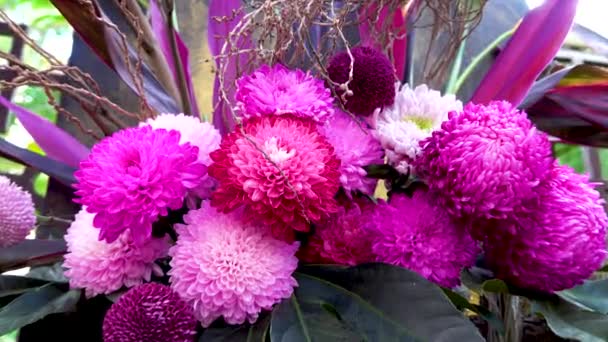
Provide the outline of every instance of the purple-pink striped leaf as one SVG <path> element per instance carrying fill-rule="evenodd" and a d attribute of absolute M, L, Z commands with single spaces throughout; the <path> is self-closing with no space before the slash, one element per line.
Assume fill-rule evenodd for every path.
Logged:
<path fill-rule="evenodd" d="M 538 76 L 551 61 L 561 46 L 572 25 L 573 19 L 576 12 L 577 0 L 546 0 L 544 4 L 537 8 L 532 10 L 525 16 L 514 34 L 501 52 L 473 95 L 471 102 L 483 104 L 495 100 L 505 100 L 517 105 L 522 101 Z"/>
<path fill-rule="evenodd" d="M 385 29 L 385 21 L 392 20 L 390 26 L 391 34 L 401 39 L 395 39 L 391 48 L 392 52 L 392 58 L 396 73 L 400 79 L 403 78 L 406 66 L 407 44 L 407 40 L 405 36 L 407 27 L 406 12 L 402 10 L 393 11 L 391 20 L 390 5 L 386 4 L 383 8 L 378 11 L 378 4 L 371 2 L 366 6 L 361 8 L 360 13 L 361 22 L 359 26 L 360 41 L 362 45 L 374 47 L 378 49 L 384 49 L 374 37 L 373 32 L 380 32 Z M 368 18 L 373 18 L 377 13 L 378 19 L 375 23 L 373 30 L 371 29 Z"/>
<path fill-rule="evenodd" d="M 48 120 L 17 105 L 12 103 L 4 97 L 0 96 L 0 105 L 3 105 L 15 114 L 17 118 L 48 157 L 76 168 L 79 166 L 80 161 L 87 157 L 89 149 L 83 145 L 76 139 Z"/>
<path fill-rule="evenodd" d="M 234 102 L 235 91 L 234 84 L 237 76 L 237 64 L 242 68 L 246 64 L 248 55 L 240 54 L 222 60 L 227 63 L 225 69 L 220 65 L 220 61 L 216 58 L 216 65 L 223 75 L 224 85 L 224 89 L 227 95 L 228 103 L 222 98 L 220 91 L 220 84 L 217 75 L 215 81 L 213 99 L 214 112 L 213 115 L 213 124 L 223 135 L 229 132 L 234 128 L 235 122 L 230 107 Z M 214 58 L 221 54 L 223 45 L 230 33 L 242 19 L 244 15 L 244 10 L 241 4 L 241 0 L 210 0 L 209 4 L 208 21 L 208 45 Z M 250 48 L 252 44 L 249 37 L 242 37 L 238 40 L 236 48 L 239 50 Z"/>
<path fill-rule="evenodd" d="M 152 29 L 159 44 L 162 52 L 171 70 L 173 78 L 178 89 L 180 80 L 179 74 L 180 70 L 180 64 L 183 69 L 188 95 L 188 99 L 192 113 L 188 113 L 200 118 L 200 113 L 197 104 L 192 81 L 189 62 L 189 52 L 187 47 L 179 35 L 168 23 L 162 13 L 157 0 L 151 0 L 149 9 L 151 25 Z M 176 61 L 171 38 L 172 33 L 176 43 L 179 60 Z"/>

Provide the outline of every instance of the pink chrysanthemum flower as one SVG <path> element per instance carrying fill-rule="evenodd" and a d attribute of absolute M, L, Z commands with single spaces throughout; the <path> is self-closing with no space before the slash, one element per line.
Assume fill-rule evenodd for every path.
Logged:
<path fill-rule="evenodd" d="M 209 154 L 218 148 L 221 140 L 221 136 L 218 130 L 210 124 L 206 122 L 201 122 L 199 118 L 182 114 L 161 114 L 155 118 L 147 120 L 145 123 L 141 123 L 140 126 L 149 125 L 154 129 L 177 130 L 180 134 L 180 144 L 190 143 L 188 144 L 198 147 L 198 162 L 207 166 L 212 162 Z M 211 177 L 205 174 L 200 181 L 199 186 L 192 190 L 198 197 L 205 199 L 210 198 L 212 192 L 218 183 Z"/>
<path fill-rule="evenodd" d="M 377 261 L 400 266 L 409 269 L 442 286 L 450 288 L 458 286 L 460 282 L 459 277 L 462 269 L 473 265 L 478 253 L 478 249 L 475 242 L 468 233 L 465 227 L 457 225 L 443 207 L 437 203 L 435 196 L 423 190 L 415 191 L 412 198 L 401 195 L 394 195 L 388 204 L 378 206 L 372 218 L 366 221 L 366 226 L 372 233 L 372 250 L 377 257 Z"/>
<path fill-rule="evenodd" d="M 364 263 L 376 261 L 372 252 L 371 237 L 369 232 L 364 227 L 365 222 L 371 219 L 371 215 L 376 207 L 371 201 L 363 199 L 356 199 L 348 203 L 329 219 L 315 226 L 315 231 L 313 235 L 309 237 L 308 243 L 304 248 L 300 250 L 298 255 L 301 260 L 310 263 L 322 263 L 348 265 L 352 266 Z"/>
<path fill-rule="evenodd" d="M 205 201 L 201 209 L 189 212 L 184 219 L 187 225 L 177 225 L 178 241 L 170 250 L 171 262 L 170 280 L 172 288 L 194 307 L 195 315 L 205 328 L 222 315 L 228 324 L 240 324 L 246 321 L 253 323 L 262 310 L 270 310 L 273 305 L 290 296 L 298 282 L 292 277 L 298 263 L 295 253 L 298 248 L 298 243 L 289 244 L 272 237 L 269 231 L 244 222 L 238 214 L 220 214 Z"/>
<path fill-rule="evenodd" d="M 301 117 L 307 117 L 322 123 L 334 113 L 332 96 L 330 90 L 325 87 L 322 81 L 315 78 L 308 73 L 298 69 L 291 71 L 278 63 L 272 67 L 264 65 L 251 74 L 240 78 L 237 82 L 236 101 L 239 115 L 246 118 L 274 115 L 291 114 Z"/>
<path fill-rule="evenodd" d="M 209 168 L 209 174 L 219 180 L 219 186 L 212 196 L 212 204 L 224 212 L 228 212 L 240 206 L 245 206 L 245 213 L 251 220 L 271 226 L 276 237 L 287 239 L 293 236 L 293 229 L 300 231 L 309 231 L 309 222 L 318 222 L 337 210 L 337 203 L 334 196 L 339 188 L 339 171 L 340 163 L 334 153 L 334 149 L 317 130 L 316 125 L 312 120 L 300 118 L 290 115 L 260 117 L 245 121 L 243 128 L 224 137 L 220 149 L 211 153 L 214 163 Z"/>
<path fill-rule="evenodd" d="M 364 116 L 368 116 L 372 114 L 375 109 L 392 105 L 395 98 L 395 84 L 396 76 L 394 68 L 389 59 L 380 51 L 370 47 L 356 47 L 350 50 L 350 56 L 346 51 L 337 54 L 333 56 L 327 68 L 328 75 L 331 80 L 339 84 L 344 84 L 348 81 L 348 89 L 352 91 L 352 95 L 346 95 L 345 107 L 352 113 Z M 335 89 L 341 100 L 345 90 L 337 86 Z M 352 79 L 350 79 L 351 67 L 351 55 L 353 60 Z"/>
<path fill-rule="evenodd" d="M 0 176 L 0 247 L 8 247 L 19 243 L 23 241 L 34 227 L 36 222 L 35 210 L 31 195 L 20 187 L 4 176 Z"/>
<path fill-rule="evenodd" d="M 504 220 L 497 222 L 504 227 L 489 227 L 491 233 L 486 234 L 484 246 L 487 261 L 498 277 L 518 286 L 548 292 L 552 292 L 570 288 L 581 283 L 601 266 L 606 256 L 606 229 L 608 221 L 604 207 L 604 201 L 585 176 L 577 174 L 569 167 L 555 165 L 548 180 L 538 188 L 539 204 L 535 211 L 527 215 L 518 216 L 516 220 Z"/>
<path fill-rule="evenodd" d="M 166 256 L 169 248 L 168 242 L 164 239 L 151 238 L 140 245 L 133 243 L 129 231 L 125 231 L 113 242 L 107 243 L 98 239 L 99 230 L 93 226 L 94 214 L 88 213 L 84 207 L 76 216 L 65 237 L 68 247 L 68 252 L 65 256 L 64 266 L 67 270 L 65 274 L 69 279 L 71 288 L 84 288 L 87 296 L 91 297 L 101 294 L 107 294 L 118 290 L 124 286 L 132 287 L 150 280 L 152 273 L 162 275 L 162 271 L 159 266 L 154 263 L 156 259 Z"/>
<path fill-rule="evenodd" d="M 522 204 L 536 198 L 538 186 L 548 175 L 552 162 L 550 142 L 545 134 L 537 131 L 524 112 L 519 111 L 507 102 L 495 102 L 486 105 L 467 104 L 462 113 L 453 112 L 449 113 L 449 120 L 443 123 L 440 130 L 434 132 L 432 136 L 421 142 L 422 154 L 413 164 L 417 172 L 428 184 L 430 188 L 440 195 L 439 199 L 451 213 L 457 216 L 471 215 L 480 218 L 505 218 L 516 208 L 522 208 Z"/>
<path fill-rule="evenodd" d="M 101 141 L 93 147 L 87 159 L 81 162 L 79 170 L 75 173 L 77 194 L 81 198 L 75 201 L 86 206 L 88 211 L 95 214 L 94 225 L 100 229 L 99 238 L 113 243 L 125 230 L 130 230 L 135 243 L 142 243 L 150 237 L 153 223 L 161 216 L 168 215 L 168 210 L 181 208 L 188 189 L 197 189 L 206 171 L 206 166 L 198 162 L 198 148 L 189 144 L 180 144 L 180 133 L 174 130 L 170 131 L 160 129 L 154 130 L 149 126 L 124 129 Z"/>
<path fill-rule="evenodd" d="M 372 164 L 383 164 L 383 150 L 378 140 L 373 136 L 372 131 L 368 129 L 366 124 L 357 120 L 338 110 L 333 118 L 328 121 L 320 130 L 334 148 L 336 155 L 341 162 L 340 171 L 340 181 L 348 196 L 354 191 L 359 191 L 368 195 L 373 195 L 378 180 L 367 177 L 367 173 L 363 167 Z"/>
<path fill-rule="evenodd" d="M 148 283 L 131 289 L 120 297 L 110 308 L 106 314 L 103 323 L 103 342 L 193 342 L 196 334 L 197 321 L 193 315 L 192 308 L 179 297 L 170 287 L 155 283 Z"/>

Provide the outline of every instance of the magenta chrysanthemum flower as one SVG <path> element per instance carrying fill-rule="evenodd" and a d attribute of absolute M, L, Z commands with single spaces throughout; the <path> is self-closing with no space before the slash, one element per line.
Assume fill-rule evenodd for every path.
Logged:
<path fill-rule="evenodd" d="M 337 203 L 334 196 L 339 188 L 339 171 L 340 163 L 334 153 L 334 149 L 317 130 L 316 125 L 312 120 L 300 118 L 290 115 L 260 117 L 245 121 L 243 128 L 224 137 L 219 150 L 212 152 L 211 156 L 215 163 L 210 166 L 209 174 L 219 180 L 219 186 L 212 196 L 212 204 L 224 212 L 228 212 L 240 206 L 245 206 L 245 215 L 252 220 L 271 226 L 276 237 L 288 239 L 293 235 L 292 229 L 300 231 L 309 231 L 309 222 L 318 222 L 337 210 Z"/>
<path fill-rule="evenodd" d="M 346 98 L 345 107 L 352 113 L 364 116 L 368 116 L 372 114 L 376 108 L 380 108 L 392 105 L 395 98 L 395 70 L 390 61 L 382 52 L 370 47 L 355 47 L 351 51 L 353 61 L 352 78 L 348 84 L 348 89 L 352 91 L 352 95 L 346 94 Z M 346 52 L 342 52 L 335 55 L 331 60 L 327 68 L 329 78 L 334 82 L 340 84 L 344 84 L 349 81 L 349 76 L 351 69 L 351 56 Z M 338 86 L 335 90 L 341 99 L 345 91 Z"/>
<path fill-rule="evenodd" d="M 176 244 L 170 251 L 172 258 L 170 276 L 171 287 L 194 307 L 195 315 L 205 328 L 222 315 L 228 324 L 240 324 L 246 321 L 253 323 L 262 310 L 270 310 L 273 305 L 290 296 L 298 282 L 291 275 L 295 271 L 298 261 L 294 254 L 298 248 L 298 243 L 289 244 L 271 237 L 270 231 L 245 223 L 238 214 L 220 214 L 205 201 L 201 209 L 189 212 L 184 219 L 187 225 L 176 225 L 179 238 Z"/>
<path fill-rule="evenodd" d="M 93 147 L 87 159 L 81 162 L 79 171 L 75 172 L 77 193 L 81 198 L 75 201 L 88 207 L 88 212 L 95 213 L 94 226 L 100 228 L 99 238 L 113 243 L 125 230 L 130 230 L 135 243 L 141 243 L 150 237 L 153 223 L 161 216 L 167 215 L 169 209 L 181 208 L 188 189 L 194 189 L 198 187 L 206 171 L 206 166 L 198 162 L 198 148 L 189 144 L 180 144 L 180 133 L 174 130 L 170 131 L 160 129 L 154 130 L 148 126 L 124 129 L 101 141 Z"/>
<path fill-rule="evenodd" d="M 150 280 L 152 273 L 162 275 L 162 271 L 159 266 L 154 263 L 156 259 L 166 256 L 169 248 L 168 242 L 164 239 L 150 238 L 140 245 L 136 245 L 130 237 L 131 232 L 125 231 L 113 242 L 107 243 L 98 239 L 99 230 L 93 226 L 94 214 L 88 213 L 84 207 L 76 216 L 65 237 L 68 247 L 68 252 L 64 258 L 65 275 L 69 278 L 70 286 L 74 288 L 84 288 L 87 296 L 92 297 L 99 294 L 107 294 L 119 290 L 124 286 L 131 287 Z"/>
<path fill-rule="evenodd" d="M 602 265 L 607 253 L 605 240 L 608 221 L 604 207 L 604 201 L 598 192 L 593 189 L 594 185 L 589 183 L 586 176 L 577 174 L 569 167 L 556 165 L 551 172 L 550 178 L 539 187 L 538 192 L 540 198 L 538 206 L 533 213 L 519 217 L 515 220 L 498 221 L 499 229 L 491 227 L 493 233 L 487 234 L 484 246 L 487 261 L 498 277 L 518 286 L 548 292 L 552 292 L 570 288 L 581 283 Z"/>
<path fill-rule="evenodd" d="M 389 204 L 379 205 L 376 209 L 372 218 L 366 221 L 366 226 L 372 233 L 372 250 L 377 257 L 377 261 L 405 267 L 442 286 L 451 288 L 459 285 L 460 272 L 463 268 L 473 265 L 478 252 L 476 244 L 467 231 L 465 227 L 457 225 L 443 207 L 436 203 L 436 197 L 425 191 L 419 190 L 410 198 L 403 195 L 396 195 L 391 198 Z"/>
<path fill-rule="evenodd" d="M 173 114 L 161 114 L 155 118 L 147 120 L 145 123 L 141 123 L 140 126 L 149 125 L 154 129 L 177 130 L 180 134 L 180 144 L 190 143 L 188 144 L 198 147 L 198 162 L 207 166 L 212 162 L 209 154 L 218 148 L 221 140 L 221 136 L 218 130 L 210 124 L 206 122 L 201 122 L 199 118 L 182 114 L 175 115 Z M 205 174 L 200 181 L 199 186 L 192 190 L 197 196 L 205 199 L 210 198 L 212 192 L 218 183 L 211 177 Z"/>
<path fill-rule="evenodd" d="M 541 181 L 546 178 L 551 168 L 552 162 L 550 142 L 545 134 L 537 131 L 524 112 L 519 111 L 507 102 L 495 102 L 486 105 L 467 104 L 462 113 L 451 112 L 447 121 L 428 138 L 421 142 L 422 154 L 413 164 L 417 172 L 428 183 L 429 187 L 440 195 L 439 200 L 456 216 L 471 215 L 475 217 L 494 218 L 505 218 L 516 208 L 521 208 L 523 203 L 536 198 L 537 189 Z"/>
<path fill-rule="evenodd" d="M 341 175 L 340 179 L 342 186 L 346 191 L 349 196 L 352 191 L 360 191 L 365 194 L 369 195 L 373 194 L 377 184 L 377 180 L 372 178 L 367 178 L 367 173 L 363 167 L 372 164 L 382 164 L 384 155 L 382 146 L 363 122 L 359 122 L 356 118 L 352 118 L 345 113 L 338 111 L 320 130 L 334 148 L 336 154 L 341 163 L 340 170 Z"/>
<path fill-rule="evenodd" d="M 35 210 L 31 195 L 20 187 L 4 176 L 0 176 L 0 247 L 8 247 L 19 243 L 23 241 L 34 227 L 36 222 Z"/>
<path fill-rule="evenodd" d="M 237 82 L 236 100 L 238 113 L 243 117 L 247 118 L 271 115 L 291 114 L 301 117 L 307 117 L 319 122 L 323 122 L 333 114 L 333 100 L 330 90 L 325 87 L 322 81 L 299 69 L 290 70 L 279 64 L 272 67 L 264 65 L 251 74 L 240 78 Z"/>
<path fill-rule="evenodd" d="M 322 263 L 348 265 L 357 265 L 363 263 L 376 261 L 372 252 L 371 237 L 369 231 L 363 227 L 365 222 L 371 220 L 371 215 L 376 207 L 371 201 L 362 199 L 356 199 L 340 208 L 339 212 L 331 216 L 331 218 L 315 226 L 315 230 L 314 235 L 310 236 L 307 245 L 299 251 L 299 257 L 304 261 L 310 263 Z"/>
<path fill-rule="evenodd" d="M 103 322 L 103 342 L 137 342 L 141 341 L 152 342 L 191 342 L 195 339 L 197 322 L 190 306 L 181 299 L 170 287 L 155 283 L 149 283 L 132 288 L 118 299 L 107 312 Z"/>

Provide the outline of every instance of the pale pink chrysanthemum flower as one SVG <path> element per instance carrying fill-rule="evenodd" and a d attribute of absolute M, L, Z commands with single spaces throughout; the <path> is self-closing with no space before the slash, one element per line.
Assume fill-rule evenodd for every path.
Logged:
<path fill-rule="evenodd" d="M 7 247 L 17 244 L 25 239 L 36 224 L 35 210 L 31 195 L 20 187 L 4 176 L 0 176 L 0 247 Z"/>
<path fill-rule="evenodd" d="M 162 275 L 162 270 L 154 261 L 167 255 L 169 245 L 166 239 L 150 238 L 140 245 L 133 243 L 129 231 L 123 232 L 117 239 L 110 243 L 98 239 L 99 230 L 92 225 L 95 214 L 88 213 L 84 207 L 75 217 L 65 236 L 69 252 L 65 255 L 64 267 L 68 270 L 64 273 L 69 280 L 71 288 L 84 288 L 87 297 L 111 293 L 123 287 L 131 287 L 141 284 L 145 281 L 150 281 L 152 274 Z"/>
<path fill-rule="evenodd" d="M 336 155 L 341 162 L 340 169 L 340 182 L 347 195 L 350 196 L 352 192 L 359 191 L 364 194 L 373 196 L 378 180 L 367 177 L 367 173 L 364 168 L 367 165 L 384 163 L 384 153 L 382 147 L 366 124 L 355 117 L 351 117 L 342 111 L 337 110 L 334 116 L 330 119 L 324 125 L 320 127 L 320 131 L 334 148 Z"/>
<path fill-rule="evenodd" d="M 219 131 L 207 122 L 203 122 L 198 118 L 193 116 L 189 116 L 181 114 L 161 114 L 140 124 L 139 126 L 148 125 L 155 129 L 177 130 L 180 134 L 180 144 L 189 143 L 190 145 L 198 147 L 198 161 L 208 167 L 212 162 L 210 155 L 211 152 L 219 148 L 221 137 Z M 210 175 L 204 175 L 196 189 L 191 189 L 199 198 L 208 199 L 218 183 Z"/>
<path fill-rule="evenodd" d="M 238 213 L 224 214 L 218 212 L 210 206 L 208 202 L 203 202 L 201 209 L 191 211 L 184 217 L 185 225 L 177 225 L 176 230 L 180 237 L 170 251 L 172 269 L 169 271 L 171 286 L 184 300 L 192 305 L 197 318 L 205 328 L 221 316 L 229 324 L 240 324 L 246 321 L 255 322 L 261 310 L 270 310 L 273 305 L 290 296 L 297 283 L 292 275 L 298 263 L 295 253 L 299 246 L 298 242 L 291 244 L 275 239 L 268 230 L 244 222 Z"/>
<path fill-rule="evenodd" d="M 447 120 L 449 111 L 462 111 L 462 103 L 456 99 L 454 95 L 443 95 L 438 91 L 430 89 L 425 85 L 420 85 L 413 89 L 406 84 L 401 87 L 392 105 L 375 111 L 372 122 L 375 127 L 375 133 L 385 150 L 389 163 L 402 173 L 408 173 L 411 164 L 421 153 L 420 141 L 431 136 L 433 131 L 440 129 L 442 123 Z"/>
<path fill-rule="evenodd" d="M 236 99 L 237 103 L 236 108 L 238 114 L 244 118 L 258 117 L 272 115 L 292 114 L 297 116 L 310 118 L 317 122 L 322 123 L 334 114 L 333 99 L 330 90 L 325 87 L 323 81 L 317 79 L 308 73 L 298 69 L 290 70 L 279 64 L 272 66 L 265 65 L 248 75 L 241 77 L 237 82 Z"/>

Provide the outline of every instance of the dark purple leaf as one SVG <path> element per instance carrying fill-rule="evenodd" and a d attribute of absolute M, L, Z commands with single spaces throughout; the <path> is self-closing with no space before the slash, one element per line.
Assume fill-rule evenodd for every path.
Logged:
<path fill-rule="evenodd" d="M 520 104 L 536 79 L 557 53 L 571 27 L 576 10 L 577 0 L 546 0 L 544 4 L 528 13 L 525 17 L 480 84 L 472 97 L 471 102 L 483 104 L 495 100 L 506 100 L 516 105 Z"/>
<path fill-rule="evenodd" d="M 0 96 L 0 105 L 4 106 L 13 112 L 25 128 L 44 152 L 51 158 L 76 168 L 79 166 L 80 161 L 87 157 L 89 150 L 76 139 L 51 122 L 40 116 L 31 112 L 24 108 L 12 103 L 4 97 Z"/>
<path fill-rule="evenodd" d="M 76 182 L 73 176 L 75 169 L 71 167 L 46 157 L 25 149 L 20 148 L 0 138 L 0 156 L 13 161 L 29 166 L 42 172 L 69 187 Z"/>
<path fill-rule="evenodd" d="M 521 107 L 526 110 L 530 119 L 534 121 L 538 128 L 566 141 L 601 147 L 608 147 L 608 69 L 589 65 L 580 65 L 562 70 L 539 81 L 535 84 Z"/>
<path fill-rule="evenodd" d="M 67 250 L 67 246 L 65 240 L 45 240 L 35 239 L 33 240 L 26 240 L 16 245 L 0 249 L 0 271 L 3 272 L 10 270 L 26 267 L 43 265 L 53 263 L 61 259 Z"/>
<path fill-rule="evenodd" d="M 130 72 L 122 52 L 129 54 L 128 60 L 134 70 L 136 65 L 137 57 L 135 49 L 127 43 L 126 47 L 121 44 L 121 40 L 118 33 L 102 21 L 111 22 L 99 6 L 96 1 L 86 2 L 87 4 L 79 1 L 69 0 L 51 0 L 54 6 L 61 12 L 72 27 L 100 58 L 119 75 L 122 79 L 136 94 L 140 94 L 136 82 Z M 153 109 L 159 112 L 178 112 L 175 102 L 156 78 L 154 74 L 146 63 L 141 64 L 141 79 L 143 83 L 142 87 L 147 101 Z"/>
<path fill-rule="evenodd" d="M 157 0 L 151 0 L 149 9 L 151 24 L 153 30 L 164 56 L 171 70 L 174 81 L 179 90 L 180 77 L 180 73 L 183 67 L 183 72 L 185 80 L 188 99 L 192 113 L 188 113 L 199 118 L 200 114 L 194 92 L 191 75 L 189 61 L 189 52 L 187 47 L 177 32 L 166 22 Z M 173 34 L 173 39 L 177 48 L 178 61 L 176 61 L 171 34 Z"/>
<path fill-rule="evenodd" d="M 247 56 L 243 54 L 238 54 L 222 60 L 226 68 L 222 68 L 218 59 L 216 59 L 216 64 L 219 70 L 223 75 L 224 83 L 223 85 L 226 92 L 229 104 L 225 102 L 220 95 L 220 84 L 216 73 L 214 88 L 213 103 L 214 110 L 213 117 L 213 125 L 223 134 L 225 134 L 233 129 L 235 122 L 230 108 L 234 101 L 235 90 L 233 86 L 237 76 L 237 65 L 243 67 L 247 61 Z M 223 45 L 230 33 L 243 17 L 244 11 L 241 4 L 241 0 L 210 0 L 209 4 L 208 23 L 208 45 L 214 58 L 221 54 Z M 242 37 L 238 40 L 236 48 L 240 50 L 248 48 L 252 46 L 251 40 L 247 37 Z"/>

